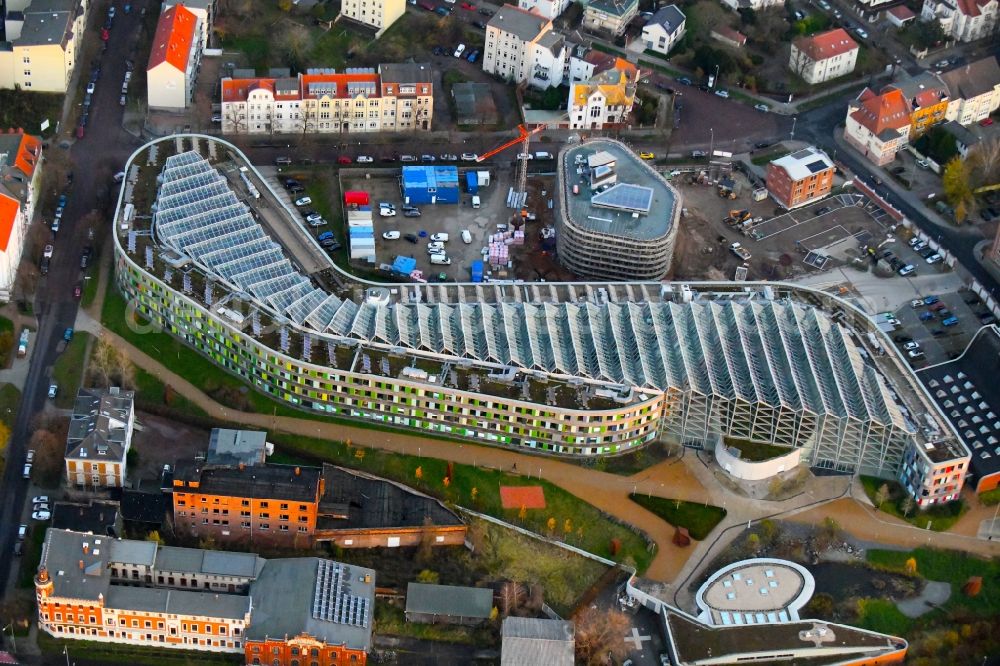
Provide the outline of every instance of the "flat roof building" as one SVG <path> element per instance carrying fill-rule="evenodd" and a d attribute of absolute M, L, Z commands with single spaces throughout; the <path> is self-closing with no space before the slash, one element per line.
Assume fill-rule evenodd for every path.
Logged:
<path fill-rule="evenodd" d="M 487 588 L 441 585 L 410 582 L 407 589 L 405 614 L 407 621 L 421 623 L 441 623 L 471 625 L 481 624 L 488 620 L 493 608 L 493 591 Z"/>
<path fill-rule="evenodd" d="M 831 192 L 836 168 L 832 161 L 824 151 L 811 146 L 769 162 L 767 167 L 766 184 L 768 192 L 780 206 L 788 210 L 807 205 L 825 197 Z"/>
<path fill-rule="evenodd" d="M 502 629 L 501 658 L 500 666 L 573 666 L 575 653 L 574 623 L 569 621 L 546 619 L 514 617 L 504 618 Z"/>
<path fill-rule="evenodd" d="M 681 205 L 681 195 L 658 174 L 622 143 L 606 139 L 597 139 L 564 149 L 559 153 L 559 212 L 557 216 L 557 249 L 560 262 L 580 278 L 622 280 L 659 280 L 670 271 Z M 597 165 L 592 158 L 601 155 L 604 161 Z"/>
<path fill-rule="evenodd" d="M 240 430 L 220 428 L 215 428 L 211 432 L 205 462 L 210 465 L 239 467 L 239 465 L 250 466 L 264 465 L 266 459 L 267 451 L 266 432 L 262 431 Z"/>
<path fill-rule="evenodd" d="M 92 499 L 86 503 L 80 502 L 55 502 L 52 507 L 51 527 L 59 529 L 67 529 L 94 534 L 100 536 L 116 537 L 122 533 L 122 517 L 120 511 L 120 505 L 118 501 Z"/>

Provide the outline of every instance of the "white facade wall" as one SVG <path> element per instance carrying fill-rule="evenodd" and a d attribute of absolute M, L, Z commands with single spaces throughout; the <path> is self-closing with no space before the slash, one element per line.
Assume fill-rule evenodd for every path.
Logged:
<path fill-rule="evenodd" d="M 549 49 L 537 44 L 537 39 L 551 30 L 551 23 L 531 41 L 524 41 L 516 35 L 493 26 L 488 26 L 483 58 L 483 71 L 516 83 L 525 82 L 534 87 L 544 88 L 561 85 L 564 78 L 568 56 L 565 45 L 555 54 Z"/>
<path fill-rule="evenodd" d="M 669 34 L 660 23 L 645 26 L 642 31 L 642 40 L 646 48 L 660 53 L 666 55 L 683 37 L 686 31 L 686 23 L 679 29 Z"/>
<path fill-rule="evenodd" d="M 406 7 L 406 0 L 343 0 L 340 15 L 353 20 L 378 29 L 377 37 L 381 36 L 385 30 L 389 27 L 405 13 Z"/>
<path fill-rule="evenodd" d="M 754 481 L 763 480 L 792 469 L 800 464 L 801 449 L 797 448 L 784 455 L 764 461 L 756 462 L 741 459 L 731 454 L 725 445 L 721 437 L 715 449 L 716 460 L 722 469 L 735 478 Z"/>
<path fill-rule="evenodd" d="M 986 38 L 996 34 L 1000 3 L 996 0 L 979 6 L 979 16 L 970 16 L 961 12 L 957 5 L 948 0 L 925 0 L 921 10 L 921 20 L 937 20 L 945 34 L 955 40 L 962 42 L 968 42 Z"/>
<path fill-rule="evenodd" d="M 815 85 L 853 72 L 855 68 L 858 54 L 860 49 L 856 48 L 848 52 L 820 60 L 814 60 L 792 43 L 789 62 L 789 68 L 804 79 L 808 84 Z"/>
<path fill-rule="evenodd" d="M 986 118 L 1000 107 L 1000 82 L 998 82 L 990 92 L 968 99 L 953 99 L 949 101 L 946 113 L 946 120 L 953 120 L 963 125 L 970 125 Z"/>
<path fill-rule="evenodd" d="M 519 0 L 518 7 L 526 11 L 531 11 L 544 17 L 551 19 L 555 19 L 567 9 L 571 0 Z"/>

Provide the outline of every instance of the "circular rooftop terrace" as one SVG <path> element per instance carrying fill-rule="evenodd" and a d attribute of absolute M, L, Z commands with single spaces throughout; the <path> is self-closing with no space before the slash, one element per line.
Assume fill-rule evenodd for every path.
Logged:
<path fill-rule="evenodd" d="M 710 624 L 727 626 L 736 625 L 769 624 L 799 620 L 798 612 L 810 599 L 814 590 L 814 578 L 804 567 L 791 561 L 768 558 L 756 558 L 732 563 L 712 575 L 699 589 L 696 596 L 700 619 Z"/>

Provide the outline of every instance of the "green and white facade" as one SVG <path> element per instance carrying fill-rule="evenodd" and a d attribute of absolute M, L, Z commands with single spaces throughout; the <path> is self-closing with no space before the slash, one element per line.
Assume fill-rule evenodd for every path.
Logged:
<path fill-rule="evenodd" d="M 250 166 L 235 147 L 213 138 L 186 136 L 157 141 L 154 160 L 147 145 L 132 156 L 115 221 L 116 284 L 138 313 L 265 394 L 304 409 L 519 448 L 572 456 L 614 455 L 665 436 L 695 447 L 713 443 L 721 434 L 801 449 L 807 464 L 887 476 L 896 475 L 905 449 L 921 434 L 906 418 L 900 390 L 890 391 L 883 374 L 867 361 L 860 338 L 827 314 L 834 311 L 854 329 L 867 325 L 863 314 L 833 296 L 785 284 L 725 283 L 568 283 L 541 287 L 524 285 L 382 285 L 370 288 L 357 278 L 333 294 L 318 288 L 265 232 L 216 167 Z M 148 179 L 156 179 L 156 209 L 137 212 L 134 204 Z"/>

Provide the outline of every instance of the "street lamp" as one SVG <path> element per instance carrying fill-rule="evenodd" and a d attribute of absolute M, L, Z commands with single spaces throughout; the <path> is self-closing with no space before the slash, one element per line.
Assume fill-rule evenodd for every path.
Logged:
<path fill-rule="evenodd" d="M 714 150 L 714 128 L 710 128 L 710 142 L 709 159 L 711 161 Z"/>
<path fill-rule="evenodd" d="M 10 628 L 10 633 L 12 645 L 13 652 L 16 654 L 17 653 L 15 636 L 14 635 L 14 631 L 13 620 L 9 624 L 3 627 L 3 631 L 5 632 Z"/>

